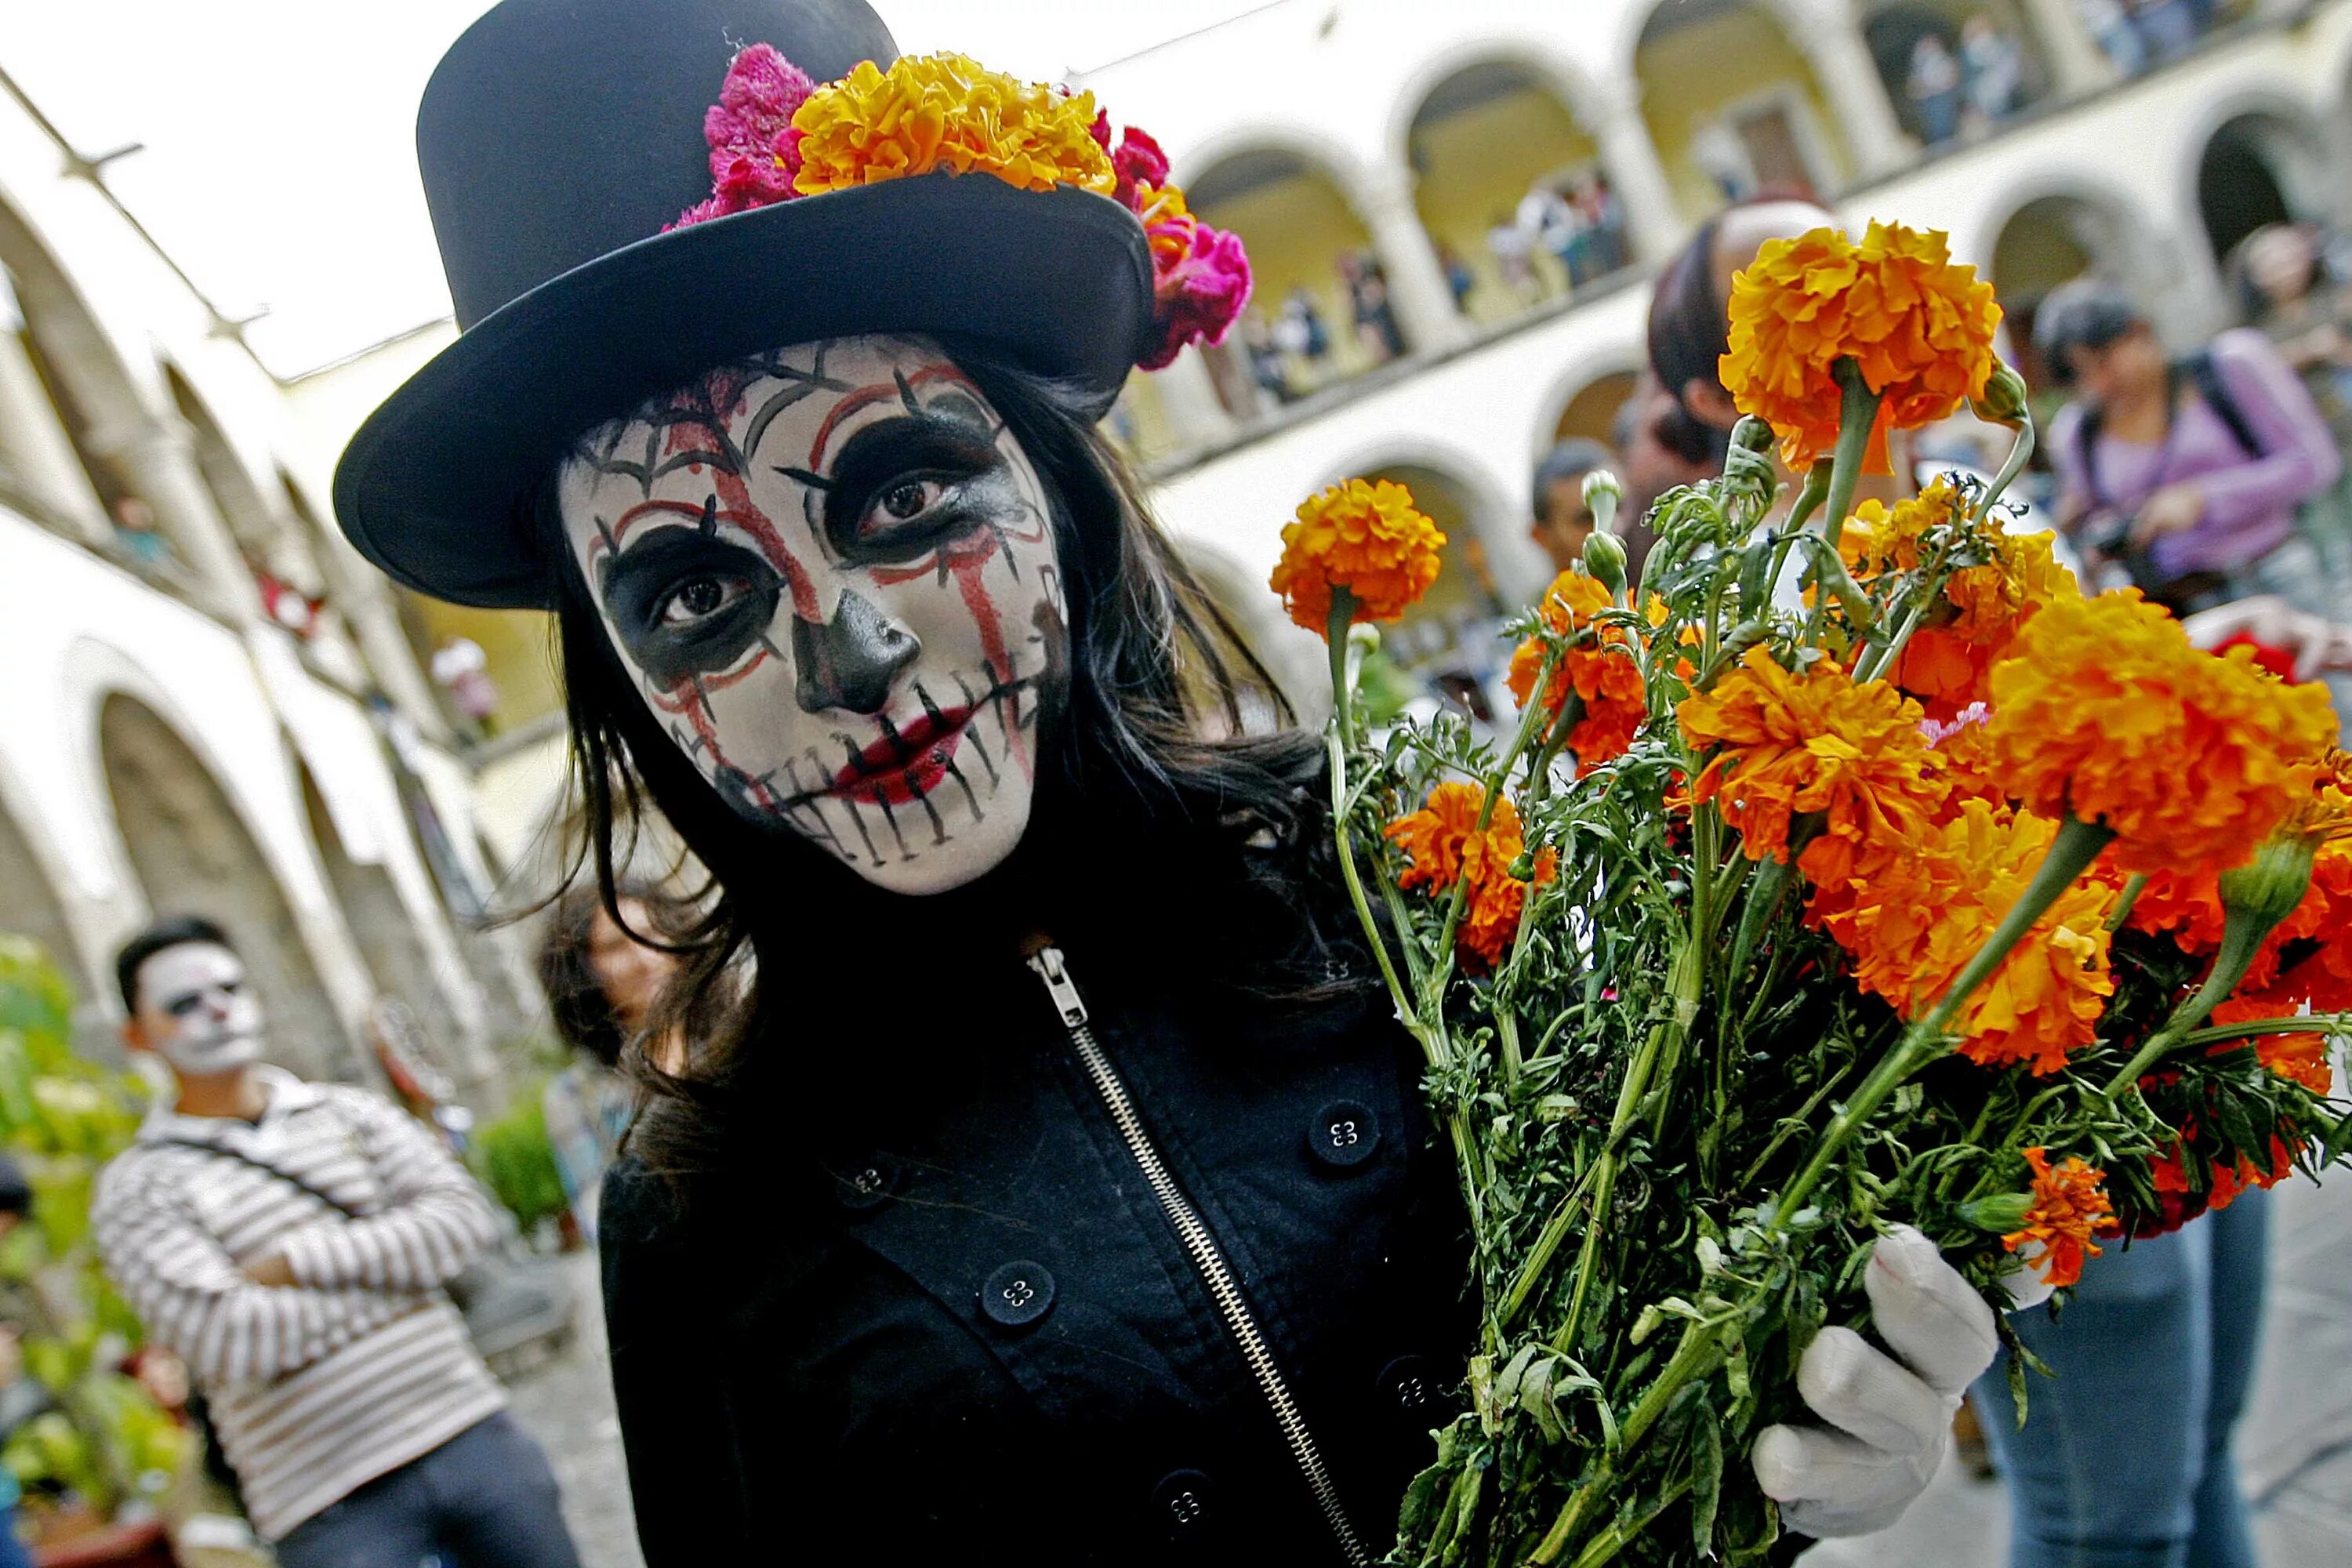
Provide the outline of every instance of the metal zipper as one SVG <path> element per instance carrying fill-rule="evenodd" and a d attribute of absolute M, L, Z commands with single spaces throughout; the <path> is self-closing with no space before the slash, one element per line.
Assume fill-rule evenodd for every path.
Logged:
<path fill-rule="evenodd" d="M 1373 1560 L 1348 1518 L 1321 1454 L 1228 1265 L 1206 1225 L 1174 1180 L 1142 1124 L 1123 1083 L 1092 1033 L 1087 1010 L 1057 947 L 1045 945 L 1026 960 L 1048 989 L 1079 1061 L 1220 1311 L 1267 1401 L 1295 1459 L 1351 1568 L 1368 1568 Z"/>

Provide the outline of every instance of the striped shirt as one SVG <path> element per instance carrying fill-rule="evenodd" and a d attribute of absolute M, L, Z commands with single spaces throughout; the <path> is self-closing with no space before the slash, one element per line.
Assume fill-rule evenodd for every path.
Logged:
<path fill-rule="evenodd" d="M 441 1289 L 495 1237 L 492 1209 L 478 1186 L 423 1126 L 374 1094 L 350 1087 L 312 1084 L 265 1067 L 268 1103 L 259 1121 L 183 1116 L 159 1101 L 131 1145 L 101 1173 L 91 1215 L 96 1239 L 111 1277 L 152 1338 L 182 1356 L 203 1391 L 257 1531 L 274 1541 L 369 1480 L 420 1457 L 503 1407 L 504 1398 Z M 240 1268 L 274 1253 L 285 1257 L 296 1285 L 268 1288 L 247 1281 Z"/>

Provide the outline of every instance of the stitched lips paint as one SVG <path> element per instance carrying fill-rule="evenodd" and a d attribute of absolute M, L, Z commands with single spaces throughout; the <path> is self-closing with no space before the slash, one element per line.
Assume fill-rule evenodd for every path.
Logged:
<path fill-rule="evenodd" d="M 671 739 L 736 811 L 811 839 L 880 886 L 916 894 L 959 886 L 1001 863 L 1021 838 L 1033 804 L 1038 727 L 1069 658 L 1064 601 L 1043 487 L 1026 456 L 979 388 L 927 341 L 857 337 L 798 346 L 719 371 L 588 436 L 562 469 L 558 490 L 567 537 L 619 655 Z"/>

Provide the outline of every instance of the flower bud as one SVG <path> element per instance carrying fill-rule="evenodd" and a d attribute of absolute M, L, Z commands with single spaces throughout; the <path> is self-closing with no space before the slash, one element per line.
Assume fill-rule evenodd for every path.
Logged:
<path fill-rule="evenodd" d="M 1507 867 L 1507 875 L 1518 881 L 1531 881 L 1535 873 L 1535 858 L 1531 851 L 1524 851 Z"/>
<path fill-rule="evenodd" d="M 1582 550 L 1582 563 L 1591 576 L 1616 596 L 1623 593 L 1626 577 L 1627 555 L 1623 543 L 1611 533 L 1597 530 L 1586 538 Z"/>
<path fill-rule="evenodd" d="M 1751 452 L 1761 453 L 1770 451 L 1777 438 L 1769 423 L 1752 416 L 1743 416 L 1735 426 L 1730 436 L 1731 444 Z"/>
<path fill-rule="evenodd" d="M 1971 402 L 1971 410 L 1979 419 L 1992 423 L 2015 426 L 2028 416 L 2028 390 L 2022 376 L 2007 363 L 1998 363 L 1990 377 L 1982 395 Z"/>
<path fill-rule="evenodd" d="M 1381 635 L 1377 627 L 1370 624 L 1360 622 L 1351 625 L 1348 631 L 1348 641 L 1349 652 L 1360 658 L 1378 649 L 1381 640 Z"/>
<path fill-rule="evenodd" d="M 1613 533 L 1617 512 L 1622 499 L 1622 486 L 1614 473 L 1604 468 L 1590 470 L 1584 477 L 1581 487 L 1581 501 L 1593 514 L 1598 531 L 1602 533 Z"/>
<path fill-rule="evenodd" d="M 1977 1229 L 1994 1235 L 2007 1235 L 2020 1230 L 2033 1205 L 2033 1194 L 2029 1192 L 1999 1194 L 1962 1205 L 1958 1211 L 1958 1217 Z"/>
<path fill-rule="evenodd" d="M 2247 863 L 2222 873 L 2218 881 L 2225 912 L 2231 921 L 2245 921 L 2256 931 L 2266 933 L 2292 913 L 2309 891 L 2316 845 L 2311 837 L 2297 834 L 2283 834 L 2265 840 Z"/>

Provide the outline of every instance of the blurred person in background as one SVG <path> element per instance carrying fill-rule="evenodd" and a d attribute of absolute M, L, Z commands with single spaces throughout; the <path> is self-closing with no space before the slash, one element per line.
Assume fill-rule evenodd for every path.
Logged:
<path fill-rule="evenodd" d="M 2053 420 L 2046 449 L 2058 477 L 2057 521 L 2101 573 L 2128 581 L 2181 615 L 2236 598 L 2268 593 L 2332 622 L 2352 621 L 2352 601 L 2298 524 L 2299 508 L 2335 485 L 2343 468 L 2331 432 L 2299 376 L 2262 332 L 2247 328 L 2224 331 L 2205 349 L 2176 361 L 2168 354 L 2147 315 L 2119 288 L 2084 279 L 2053 291 L 2036 315 L 2035 343 L 2051 373 L 2075 398 Z M 2352 681 L 2331 679 L 2340 715 L 2352 710 Z"/>
<path fill-rule="evenodd" d="M 1533 523 L 1531 536 L 1550 561 L 1555 572 L 1565 572 L 1580 560 L 1583 545 L 1596 525 L 1593 514 L 1581 494 L 1585 477 L 1594 470 L 1610 467 L 1613 458 L 1608 447 L 1586 437 L 1568 437 L 1558 442 L 1535 468 L 1532 483 Z"/>
<path fill-rule="evenodd" d="M 1532 258 L 1536 242 L 1532 229 L 1523 227 L 1512 213 L 1500 214 L 1487 230 L 1486 244 L 1504 289 L 1517 305 L 1526 305 L 1540 298 L 1542 290 L 1534 272 Z"/>
<path fill-rule="evenodd" d="M 2331 277 L 2324 264 L 2324 233 L 2313 223 L 2266 225 L 2241 244 L 2232 264 L 2247 323 L 2263 332 L 2298 374 L 2328 426 L 2340 457 L 2352 453 L 2352 288 Z M 2313 499 L 2304 509 L 2305 526 L 2339 574 L 2352 573 L 2352 470 L 2347 470 L 2332 489 Z"/>
<path fill-rule="evenodd" d="M 1970 15 L 1961 26 L 1960 58 L 1965 80 L 1966 128 L 1973 134 L 1980 134 L 2015 112 L 2022 91 L 2022 62 L 2019 45 L 1986 12 Z"/>
<path fill-rule="evenodd" d="M 1931 149 L 1953 140 L 1958 134 L 1963 104 L 1963 75 L 1960 63 L 1940 34 L 1926 31 L 1915 41 L 1905 88 L 1919 123 L 1922 142 Z"/>
<path fill-rule="evenodd" d="M 628 1081 L 627 1048 L 635 1044 L 655 1068 L 676 1077 L 685 1071 L 687 1053 L 682 1030 L 676 1024 L 647 1038 L 662 992 L 678 969 L 677 955 L 662 944 L 689 922 L 671 900 L 640 884 L 622 883 L 616 893 L 617 921 L 593 885 L 571 888 L 555 904 L 539 957 L 539 975 L 557 1035 L 577 1054 L 573 1063 L 550 1079 L 541 1096 L 547 1128 L 568 1201 L 584 1239 L 593 1243 L 601 1184 L 629 1123 L 635 1101 Z"/>
<path fill-rule="evenodd" d="M 90 1226 L 110 1278 L 155 1342 L 178 1353 L 199 1386 L 256 1530 L 272 1543 L 279 1568 L 411 1568 L 437 1555 L 447 1568 L 579 1568 L 545 1457 L 505 1412 L 505 1399 L 443 1289 L 497 1236 L 492 1204 L 428 1130 L 377 1095 L 349 1086 L 311 1084 L 261 1061 L 266 1021 L 241 960 L 213 922 L 186 917 L 158 923 L 122 947 L 115 962 L 128 1047 L 159 1057 L 172 1078 L 131 1145 L 100 1174 Z"/>
<path fill-rule="evenodd" d="M 1633 389 L 1612 417 L 1612 438 L 1622 494 L 1617 525 L 1627 549 L 1629 575 L 1637 582 L 1655 537 L 1649 520 L 1653 506 L 1671 489 L 1710 478 L 1720 470 L 1721 454 L 1714 446 L 1712 432 L 1684 416 L 1679 402 L 1663 386 L 1654 372 L 1645 364 L 1638 373 Z"/>

